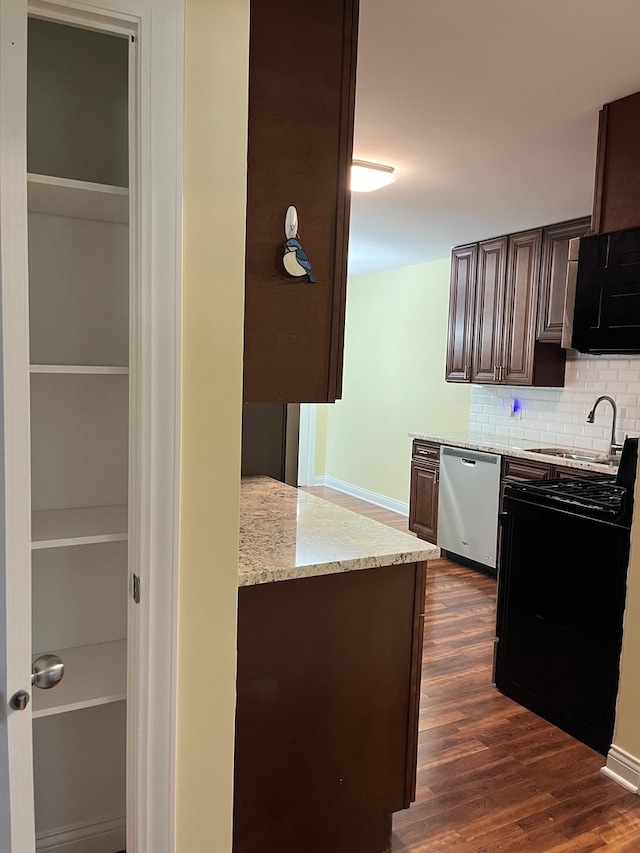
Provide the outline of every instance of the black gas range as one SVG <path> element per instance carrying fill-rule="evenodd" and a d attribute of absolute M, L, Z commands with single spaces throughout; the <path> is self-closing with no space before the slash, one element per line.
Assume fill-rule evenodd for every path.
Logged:
<path fill-rule="evenodd" d="M 605 475 L 586 478 L 528 482 L 508 485 L 505 495 L 514 499 L 527 500 L 530 504 L 542 507 L 556 508 L 585 517 L 628 526 L 630 521 L 628 509 L 631 497 L 628 487 L 617 483 L 615 475 Z"/>
<path fill-rule="evenodd" d="M 500 691 L 604 755 L 612 743 L 619 672 L 638 440 L 627 440 L 617 475 L 511 484 L 506 488 L 502 515 L 496 628 L 495 683 Z"/>

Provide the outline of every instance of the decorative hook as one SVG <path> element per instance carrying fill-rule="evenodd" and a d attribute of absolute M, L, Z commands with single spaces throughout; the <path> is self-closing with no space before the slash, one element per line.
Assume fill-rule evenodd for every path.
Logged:
<path fill-rule="evenodd" d="M 295 207 L 291 206 L 287 210 L 285 218 L 285 231 L 286 241 L 283 256 L 283 266 L 288 275 L 297 278 L 306 276 L 308 281 L 312 283 L 316 282 L 310 261 L 299 240 L 298 227 L 298 215 Z"/>

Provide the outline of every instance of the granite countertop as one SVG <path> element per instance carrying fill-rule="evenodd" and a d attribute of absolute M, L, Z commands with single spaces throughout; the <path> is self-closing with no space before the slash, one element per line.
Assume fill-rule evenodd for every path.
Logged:
<path fill-rule="evenodd" d="M 552 442 L 517 440 L 495 436 L 487 437 L 468 432 L 456 432 L 452 433 L 408 433 L 409 438 L 430 441 L 444 445 L 490 452 L 502 455 L 528 459 L 569 468 L 594 471 L 594 473 L 615 474 L 618 466 L 604 464 L 608 458 L 607 454 L 593 452 L 574 447 L 565 447 L 566 452 L 593 457 L 593 461 L 575 460 L 555 455 L 532 452 L 534 448 L 557 446 Z"/>
<path fill-rule="evenodd" d="M 440 553 L 438 547 L 302 491 L 266 477 L 248 477 L 241 480 L 239 568 L 239 586 L 243 586 L 436 559 Z"/>

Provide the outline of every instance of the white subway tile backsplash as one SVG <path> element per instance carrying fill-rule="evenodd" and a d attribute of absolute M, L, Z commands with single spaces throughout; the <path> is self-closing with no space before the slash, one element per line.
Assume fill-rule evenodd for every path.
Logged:
<path fill-rule="evenodd" d="M 508 435 L 515 439 L 523 438 L 551 445 L 558 444 L 602 451 L 608 450 L 611 432 L 611 408 L 605 401 L 598 407 L 595 425 L 586 423 L 587 416 L 598 396 L 608 395 L 614 398 L 618 407 L 617 440 L 621 441 L 624 435 L 640 435 L 640 357 L 616 356 L 599 357 L 582 355 L 569 351 L 567 362 L 565 387 L 560 389 L 478 386 L 472 386 L 470 423 L 475 431 L 486 437 Z M 517 414 L 512 413 L 512 402 L 517 398 L 522 409 Z"/>

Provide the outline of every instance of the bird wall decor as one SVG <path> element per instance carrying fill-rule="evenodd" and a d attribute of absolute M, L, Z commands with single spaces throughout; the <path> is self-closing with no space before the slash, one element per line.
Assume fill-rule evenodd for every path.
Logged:
<path fill-rule="evenodd" d="M 292 277 L 299 278 L 306 276 L 309 283 L 315 283 L 316 279 L 308 256 L 304 250 L 300 241 L 298 231 L 298 219 L 296 207 L 288 207 L 285 219 L 285 231 L 286 241 L 282 260 L 285 271 Z"/>

